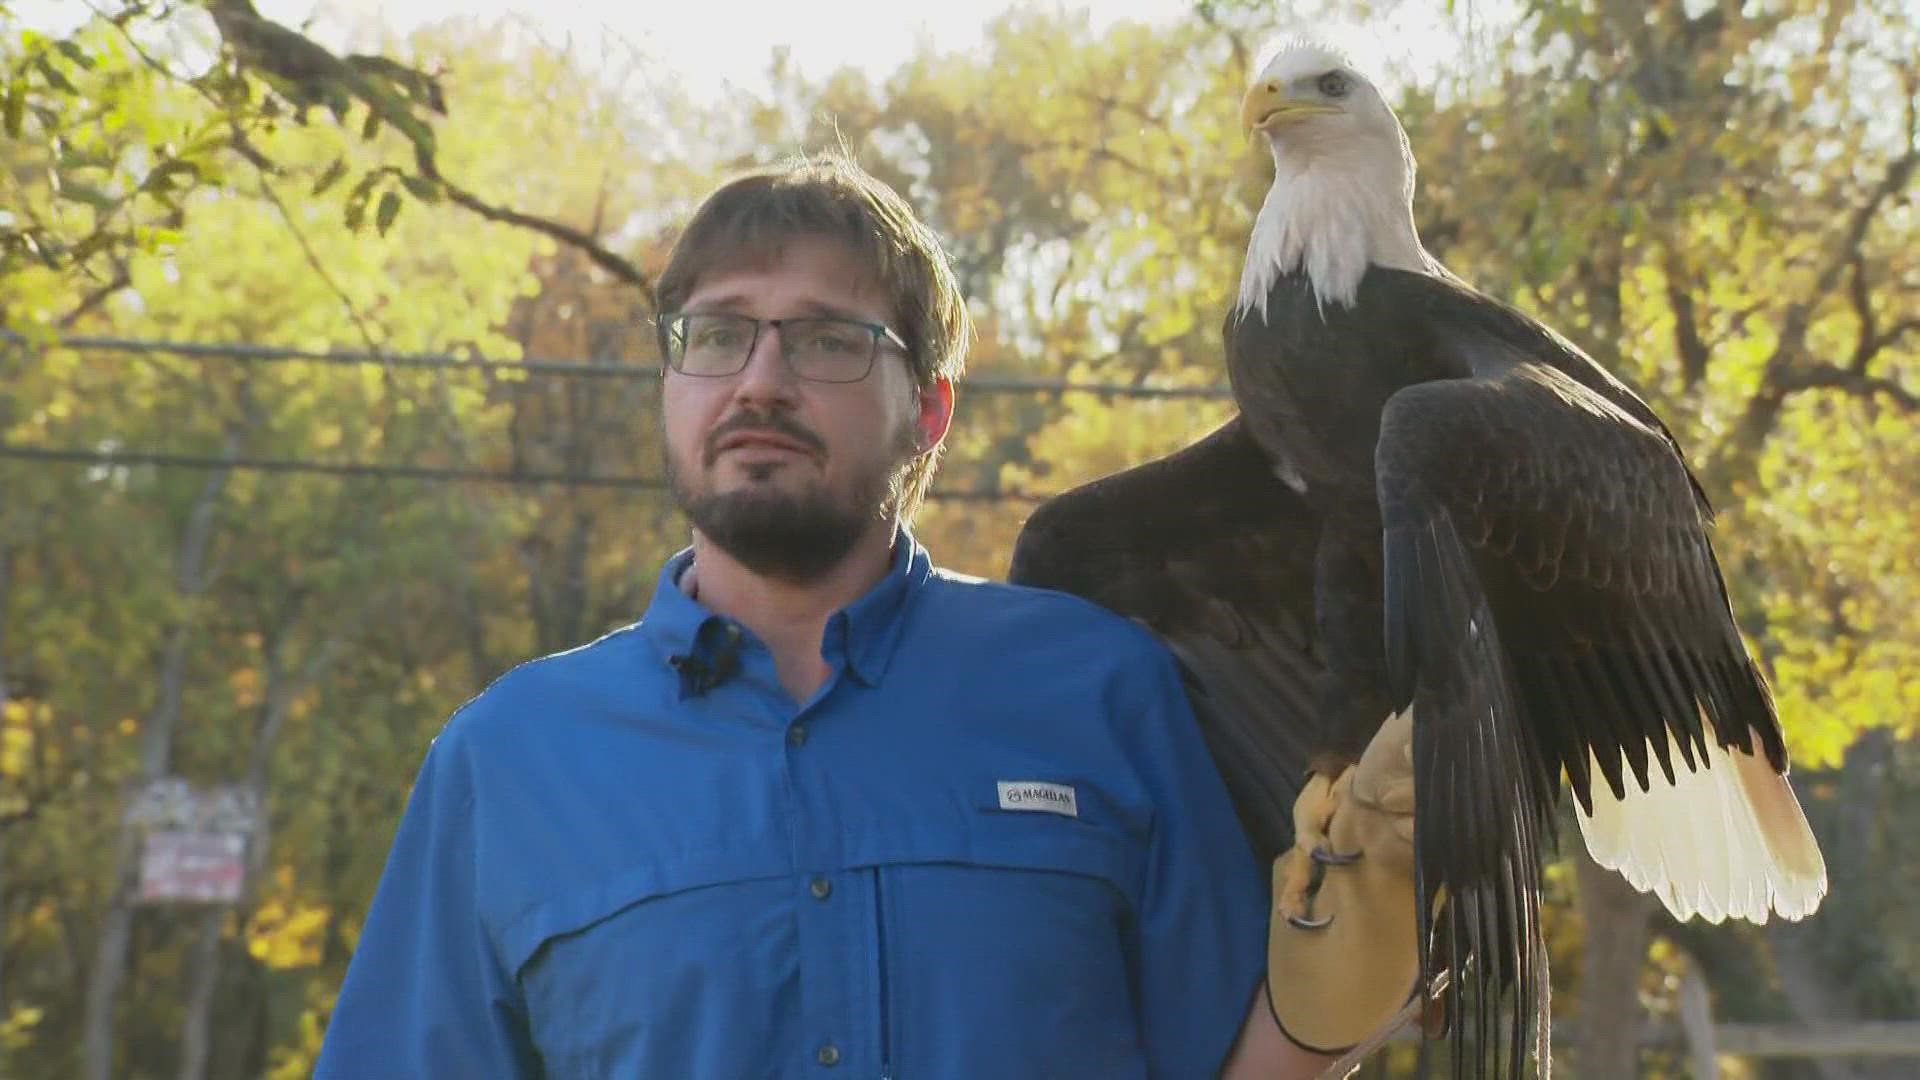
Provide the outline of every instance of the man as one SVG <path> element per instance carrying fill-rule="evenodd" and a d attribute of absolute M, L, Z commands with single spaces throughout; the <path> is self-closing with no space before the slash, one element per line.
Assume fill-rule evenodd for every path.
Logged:
<path fill-rule="evenodd" d="M 1144 630 L 1072 597 L 956 578 L 936 570 L 903 526 L 926 490 L 951 419 L 969 324 L 937 240 L 897 195 L 846 162 L 828 158 L 746 176 L 717 190 L 689 223 L 659 281 L 665 455 L 675 497 L 694 527 L 691 547 L 668 561 L 644 618 L 585 647 L 519 666 L 457 712 L 428 751 L 331 1021 L 318 1070 L 320 1078 L 659 1077 L 1190 1077 L 1230 1075 L 1311 1076 L 1326 1060 L 1283 1039 L 1264 1001 L 1266 890 L 1194 724 L 1171 658 Z"/>

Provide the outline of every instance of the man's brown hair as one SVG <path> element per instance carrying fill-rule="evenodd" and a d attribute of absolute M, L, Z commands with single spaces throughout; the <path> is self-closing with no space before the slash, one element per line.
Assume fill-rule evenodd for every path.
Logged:
<path fill-rule="evenodd" d="M 940 240 L 900 195 L 842 154 L 820 154 L 738 176 L 711 193 L 682 231 L 655 286 L 660 312 L 676 313 L 704 277 L 712 272 L 762 264 L 778 257 L 784 243 L 798 237 L 822 236 L 841 241 L 868 267 L 893 307 L 893 328 L 906 344 L 915 385 L 924 393 L 940 378 L 957 380 L 964 368 L 971 326 L 966 306 Z M 910 521 L 931 484 L 940 449 L 935 446 L 914 459 L 903 484 L 899 508 L 902 519 Z M 657 331 L 663 362 L 666 354 L 665 325 Z"/>

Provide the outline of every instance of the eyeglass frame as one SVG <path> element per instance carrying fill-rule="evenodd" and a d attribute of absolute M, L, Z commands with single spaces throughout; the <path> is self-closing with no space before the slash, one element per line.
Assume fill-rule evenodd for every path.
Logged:
<path fill-rule="evenodd" d="M 766 326 L 782 331 L 779 341 L 779 356 L 789 371 L 800 380 L 827 385 L 850 385 L 863 381 L 871 374 L 883 343 L 893 346 L 910 358 L 913 351 L 898 333 L 886 324 L 835 315 L 807 315 L 765 319 L 727 311 L 681 311 L 662 313 L 655 320 L 660 336 L 663 361 L 668 368 L 680 374 L 696 378 L 725 378 L 737 375 L 747 367 Z M 870 351 L 865 366 L 857 377 L 843 380 L 820 379 L 803 373 L 795 366 L 783 329 L 787 323 L 817 323 L 822 322 L 863 328 L 872 334 Z M 688 372 L 680 366 L 686 351 L 685 322 L 695 317 L 712 317 L 738 320 L 753 324 L 753 334 L 746 348 L 741 353 L 738 367 L 725 372 Z M 677 337 L 682 343 L 677 360 L 672 343 L 677 328 L 680 332 Z"/>

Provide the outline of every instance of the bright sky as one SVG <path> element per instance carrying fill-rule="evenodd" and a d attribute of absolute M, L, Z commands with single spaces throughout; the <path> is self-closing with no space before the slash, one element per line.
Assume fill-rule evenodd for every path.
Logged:
<path fill-rule="evenodd" d="M 554 42 L 570 37 L 587 53 L 610 34 L 676 73 L 679 81 L 693 91 L 717 92 L 728 84 L 758 86 L 773 48 L 784 45 L 801 71 L 816 76 L 852 63 L 878 76 L 888 73 L 924 39 L 951 50 L 977 46 L 989 21 L 1015 6 L 1038 6 L 1087 13 L 1096 29 L 1124 20 L 1163 22 L 1191 16 L 1194 0 L 708 0 L 634 0 L 609 4 L 582 0 L 254 0 L 263 15 L 296 28 L 311 21 L 310 32 L 330 48 L 346 47 L 348 30 L 379 22 L 402 34 L 422 24 L 462 15 L 486 20 L 515 14 Z M 1465 5 L 1445 0 L 1410 0 L 1396 9 L 1394 18 L 1336 39 L 1378 78 L 1388 69 L 1414 69 L 1423 75 L 1457 57 L 1464 18 L 1445 9 L 1472 8 L 1480 30 L 1517 5 L 1515 0 L 1481 0 Z M 63 30 L 87 16 L 91 7 L 113 8 L 107 0 L 15 0 L 14 9 L 23 24 Z"/>
<path fill-rule="evenodd" d="M 785 45 L 801 69 L 814 76 L 852 63 L 883 74 L 911 53 L 922 38 L 955 48 L 977 45 L 988 20 L 1012 6 L 1009 0 L 943 0 L 933 3 L 880 0 L 643 0 L 614 4 L 558 0 L 545 4 L 514 0 L 318 0 L 319 9 L 377 16 L 398 29 L 462 14 L 483 19 L 517 14 L 555 38 L 569 34 L 587 43 L 608 32 L 682 70 L 695 85 L 756 78 L 775 47 Z M 1095 10 L 1096 25 L 1127 19 L 1170 19 L 1191 11 L 1191 0 L 1099 0 L 1095 3 L 1062 4 L 1067 10 Z M 263 12 L 295 21 L 316 9 L 316 0 L 256 0 Z"/>

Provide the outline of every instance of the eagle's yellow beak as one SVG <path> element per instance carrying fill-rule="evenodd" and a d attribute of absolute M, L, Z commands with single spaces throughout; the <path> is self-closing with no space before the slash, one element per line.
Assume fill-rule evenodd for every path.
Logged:
<path fill-rule="evenodd" d="M 1336 113 L 1340 111 L 1338 107 L 1314 102 L 1292 99 L 1279 82 L 1270 80 L 1257 83 L 1248 90 L 1241 103 L 1241 119 L 1243 127 L 1250 135 L 1257 131 L 1268 131 L 1293 124 L 1312 116 Z"/>

